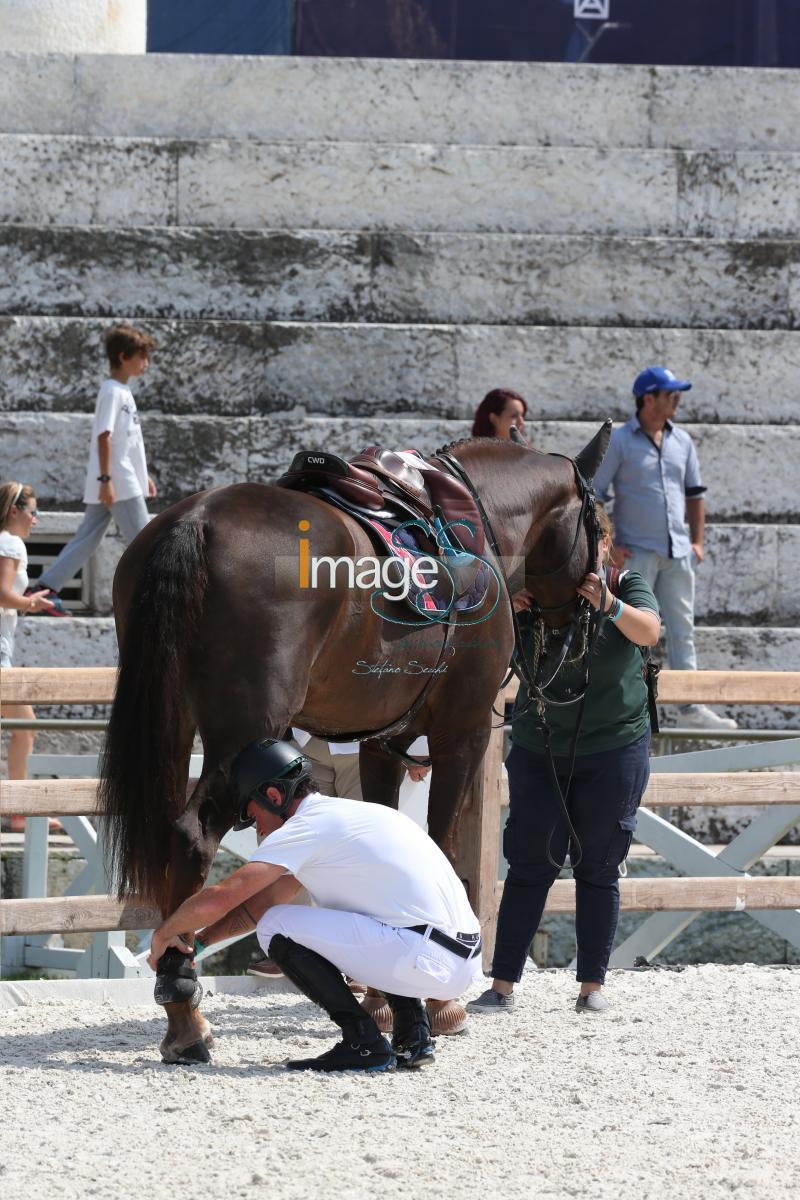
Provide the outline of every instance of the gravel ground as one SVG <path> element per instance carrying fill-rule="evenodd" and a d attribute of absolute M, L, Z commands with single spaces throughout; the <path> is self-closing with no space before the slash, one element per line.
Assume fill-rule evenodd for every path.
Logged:
<path fill-rule="evenodd" d="M 165 1022 L 155 1006 L 122 1007 L 84 1002 L 48 1001 L 0 1013 L 3 1146 L 0 1162 L 0 1192 L 5 1200 L 30 1197 L 200 1198 L 267 1196 L 285 1200 L 346 1197 L 350 1200 L 441 1197 L 562 1197 L 710 1200 L 736 1193 L 771 1200 L 798 1196 L 800 968 L 710 966 L 612 973 L 607 993 L 615 1008 L 601 1017 L 573 1012 L 576 984 L 565 970 L 526 973 L 514 1013 L 471 1018 L 469 1033 L 437 1042 L 437 1064 L 421 1072 L 373 1076 L 292 1074 L 282 1070 L 283 1059 L 320 1052 L 333 1041 L 333 1029 L 313 1005 L 289 990 L 262 996 L 208 996 L 202 1005 L 218 1037 L 211 1067 L 166 1067 L 156 1052 Z"/>

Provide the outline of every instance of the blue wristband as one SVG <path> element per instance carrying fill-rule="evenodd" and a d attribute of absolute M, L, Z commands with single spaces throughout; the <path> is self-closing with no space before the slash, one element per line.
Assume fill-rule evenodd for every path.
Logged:
<path fill-rule="evenodd" d="M 622 601 L 617 597 L 615 600 L 615 605 L 607 614 L 609 620 L 615 623 L 618 621 L 625 607 Z"/>

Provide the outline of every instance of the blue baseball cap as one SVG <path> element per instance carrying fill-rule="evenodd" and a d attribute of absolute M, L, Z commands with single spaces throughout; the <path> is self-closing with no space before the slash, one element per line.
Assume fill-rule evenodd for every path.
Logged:
<path fill-rule="evenodd" d="M 682 392 L 690 390 L 693 386 L 690 381 L 677 379 L 673 373 L 664 367 L 651 367 L 642 371 L 635 380 L 633 386 L 633 394 L 638 398 L 648 393 L 658 391 L 677 391 Z"/>

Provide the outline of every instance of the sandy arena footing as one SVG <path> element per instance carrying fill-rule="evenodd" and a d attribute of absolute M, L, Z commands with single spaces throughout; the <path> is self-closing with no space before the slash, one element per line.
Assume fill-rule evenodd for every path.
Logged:
<path fill-rule="evenodd" d="M 574 1012 L 575 980 L 564 970 L 526 973 L 514 1013 L 472 1017 L 468 1033 L 437 1042 L 437 1063 L 427 1070 L 376 1076 L 293 1074 L 282 1069 L 284 1059 L 322 1052 L 334 1039 L 334 1030 L 316 1008 L 281 982 L 260 991 L 208 995 L 202 1004 L 217 1037 L 213 1066 L 164 1067 L 157 1056 L 164 1018 L 136 982 L 127 1003 L 117 991 L 113 1000 L 40 999 L 0 1012 L 4 1128 L 0 1189 L 5 1200 L 43 1194 L 52 1197 L 171 1198 L 185 1194 L 209 1199 L 262 1195 L 288 1200 L 312 1197 L 395 1200 L 582 1196 L 603 1200 L 712 1200 L 739 1192 L 756 1200 L 797 1197 L 800 968 L 709 966 L 611 973 L 607 994 L 614 1007 L 602 1017 Z"/>

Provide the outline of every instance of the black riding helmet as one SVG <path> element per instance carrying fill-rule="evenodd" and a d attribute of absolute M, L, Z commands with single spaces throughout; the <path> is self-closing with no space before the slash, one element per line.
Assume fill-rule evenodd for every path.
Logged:
<path fill-rule="evenodd" d="M 288 742 L 265 737 L 244 747 L 234 759 L 231 768 L 231 777 L 238 796 L 238 816 L 233 829 L 238 831 L 255 825 L 255 818 L 248 816 L 247 807 L 251 800 L 270 812 L 284 819 L 300 783 L 312 779 L 312 766 L 309 759 Z M 283 800 L 275 805 L 266 795 L 268 786 L 276 786 L 283 794 Z"/>

